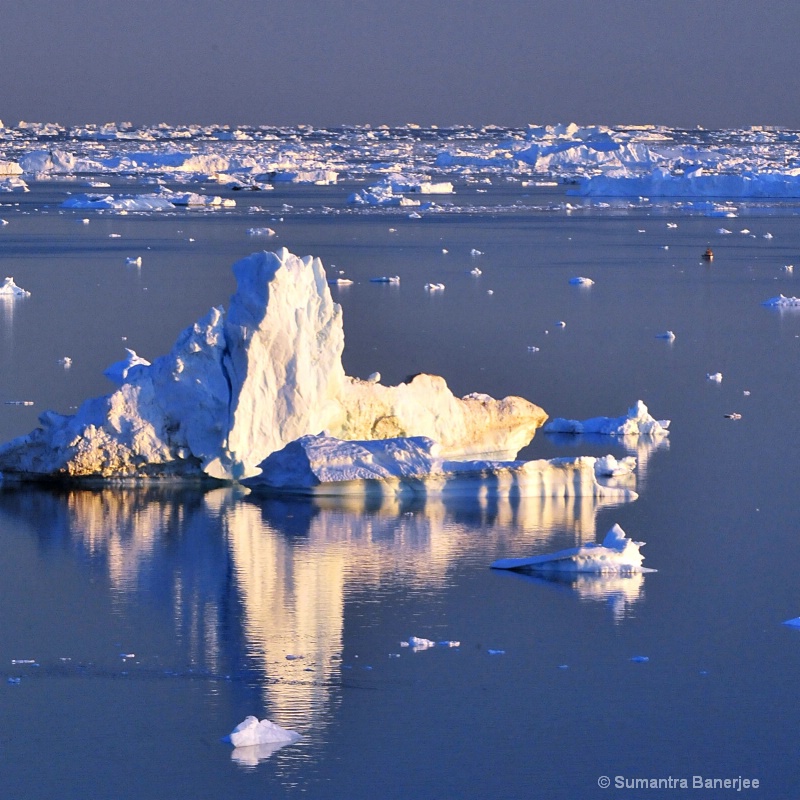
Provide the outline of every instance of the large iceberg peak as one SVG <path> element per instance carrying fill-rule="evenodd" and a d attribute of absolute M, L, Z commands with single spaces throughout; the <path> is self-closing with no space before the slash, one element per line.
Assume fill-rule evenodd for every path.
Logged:
<path fill-rule="evenodd" d="M 521 398 L 493 399 L 482 394 L 456 399 L 442 378 L 424 375 L 394 388 L 346 377 L 341 361 L 344 339 L 341 307 L 332 300 L 323 265 L 318 258 L 295 256 L 284 248 L 274 252 L 257 252 L 239 261 L 232 267 L 238 283 L 227 313 L 217 307 L 181 333 L 171 351 L 149 365 L 129 350 L 127 359 L 111 368 L 111 376 L 121 384 L 113 394 L 85 401 L 73 416 L 45 412 L 37 429 L 0 447 L 0 469 L 6 477 L 123 479 L 165 477 L 209 477 L 230 482 L 259 474 L 263 459 L 301 437 L 326 431 L 343 439 L 386 439 L 392 437 L 430 436 L 450 455 L 515 451 L 527 444 L 547 417 L 541 408 Z"/>

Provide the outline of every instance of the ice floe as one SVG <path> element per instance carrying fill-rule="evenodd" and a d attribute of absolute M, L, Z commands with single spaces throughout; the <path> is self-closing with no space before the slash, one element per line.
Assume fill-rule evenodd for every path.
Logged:
<path fill-rule="evenodd" d="M 6 277 L 0 287 L 0 296 L 5 297 L 28 297 L 31 293 L 15 284 L 13 277 Z"/>
<path fill-rule="evenodd" d="M 577 276 L 570 279 L 569 282 L 571 285 L 586 286 L 590 286 L 594 285 L 595 281 L 590 278 L 581 276 Z"/>
<path fill-rule="evenodd" d="M 616 436 L 640 435 L 654 437 L 663 437 L 668 435 L 669 420 L 657 420 L 651 416 L 645 403 L 641 399 L 628 410 L 627 415 L 619 417 L 595 417 L 582 421 L 559 418 L 553 419 L 545 425 L 543 432 L 548 433 L 597 434 Z"/>
<path fill-rule="evenodd" d="M 784 296 L 782 293 L 777 296 L 769 299 L 763 302 L 762 305 L 773 308 L 800 308 L 800 298 L 794 296 L 790 297 Z"/>
<path fill-rule="evenodd" d="M 625 574 L 655 571 L 642 566 L 644 558 L 639 549 L 644 543 L 630 540 L 620 526 L 616 523 L 607 533 L 602 544 L 590 543 L 548 554 L 523 558 L 506 558 L 497 560 L 491 564 L 491 568 L 535 572 L 594 573 L 601 574 Z"/>
<path fill-rule="evenodd" d="M 296 731 L 284 728 L 266 719 L 259 721 L 257 717 L 250 715 L 235 727 L 228 737 L 229 741 L 234 747 L 238 748 L 269 744 L 286 744 L 295 742 L 303 737 Z"/>

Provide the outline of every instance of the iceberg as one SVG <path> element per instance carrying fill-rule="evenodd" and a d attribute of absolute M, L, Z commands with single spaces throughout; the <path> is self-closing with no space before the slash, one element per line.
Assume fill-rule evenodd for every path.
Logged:
<path fill-rule="evenodd" d="M 669 420 L 657 420 L 652 417 L 643 401 L 639 400 L 636 404 L 629 409 L 627 415 L 615 418 L 609 417 L 596 417 L 583 421 L 555 418 L 545 425 L 543 432 L 548 433 L 598 434 L 618 436 L 641 435 L 655 437 L 663 437 L 668 435 Z"/>
<path fill-rule="evenodd" d="M 497 560 L 491 564 L 490 568 L 528 572 L 617 574 L 622 575 L 656 571 L 642 566 L 644 558 L 639 549 L 644 543 L 630 540 L 619 525 L 615 524 L 607 533 L 601 545 L 591 543 L 559 551 L 555 553 L 525 558 L 508 558 Z"/>
<path fill-rule="evenodd" d="M 85 401 L 72 416 L 45 411 L 35 430 L 0 447 L 0 470 L 7 479 L 95 479 L 194 478 L 233 481 L 256 475 L 262 460 L 304 435 L 325 431 L 338 438 L 363 440 L 416 436 L 430 436 L 450 455 L 515 452 L 527 444 L 548 417 L 541 408 L 517 396 L 498 400 L 478 394 L 456 399 L 442 378 L 421 374 L 394 388 L 345 376 L 342 364 L 344 341 L 341 306 L 333 302 L 321 260 L 308 256 L 301 259 L 284 248 L 272 254 L 262 250 L 233 265 L 238 287 L 227 312 L 217 307 L 180 334 L 171 352 L 148 365 L 127 362 L 111 374 L 124 382 L 112 394 Z"/>
<path fill-rule="evenodd" d="M 586 456 L 525 461 L 451 460 L 442 457 L 440 445 L 426 437 L 411 437 L 363 441 L 346 441 L 323 435 L 309 435 L 302 437 L 267 457 L 259 466 L 261 474 L 241 480 L 244 485 L 256 491 L 322 496 L 367 495 L 373 497 L 480 497 L 503 498 L 541 497 L 598 497 L 628 501 L 638 497 L 632 489 L 600 482 L 597 477 L 631 473 L 633 459 L 622 462 Z"/>
<path fill-rule="evenodd" d="M 297 741 L 303 737 L 294 730 L 286 729 L 267 719 L 259 721 L 257 717 L 250 715 L 235 727 L 229 736 L 230 743 L 236 748 L 279 743 L 291 743 Z"/>
<path fill-rule="evenodd" d="M 6 277 L 0 288 L 0 297 L 25 297 L 30 296 L 30 292 L 19 287 L 14 281 L 13 277 Z"/>

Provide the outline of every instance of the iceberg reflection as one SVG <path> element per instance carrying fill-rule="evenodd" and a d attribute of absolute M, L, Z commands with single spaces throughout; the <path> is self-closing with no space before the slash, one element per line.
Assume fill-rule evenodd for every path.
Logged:
<path fill-rule="evenodd" d="M 369 591 L 446 591 L 453 574 L 465 562 L 485 564 L 503 550 L 535 547 L 571 531 L 576 543 L 594 539 L 597 510 L 618 505 L 621 500 L 598 497 L 426 497 L 364 496 L 306 498 L 246 495 L 234 487 L 214 489 L 151 486 L 92 489 L 0 488 L 0 519 L 54 553 L 71 552 L 80 566 L 105 574 L 116 613 L 134 616 L 142 598 L 187 655 L 192 669 L 258 686 L 265 709 L 277 723 L 301 730 L 326 728 L 340 694 L 345 615 L 348 598 Z M 631 581 L 615 591 L 629 603 L 635 599 Z M 588 595 L 597 588 L 583 579 L 572 582 Z M 237 753 L 234 758 L 247 762 L 262 755 Z M 612 583 L 606 580 L 604 592 L 612 594 Z"/>

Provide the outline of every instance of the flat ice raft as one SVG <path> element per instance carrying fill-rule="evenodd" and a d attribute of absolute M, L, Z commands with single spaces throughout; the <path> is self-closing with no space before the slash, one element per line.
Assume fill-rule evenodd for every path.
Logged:
<path fill-rule="evenodd" d="M 642 566 L 644 557 L 640 552 L 640 548 L 645 543 L 632 541 L 617 523 L 607 533 L 601 545 L 592 543 L 547 554 L 525 558 L 508 558 L 498 560 L 491 564 L 491 568 L 537 573 L 576 573 L 617 574 L 621 575 L 656 571 Z"/>
<path fill-rule="evenodd" d="M 640 400 L 628 410 L 627 415 L 618 417 L 597 417 L 582 421 L 560 418 L 555 418 L 545 425 L 544 433 L 598 434 L 618 436 L 641 435 L 655 437 L 668 437 L 670 420 L 657 420 L 651 416 L 645 403 Z"/>
<path fill-rule="evenodd" d="M 310 435 L 301 437 L 259 463 L 260 474 L 243 480 L 243 484 L 255 490 L 313 495 L 352 495 L 374 494 L 384 496 L 415 494 L 427 496 L 556 497 L 598 497 L 628 501 L 637 498 L 636 492 L 625 486 L 603 484 L 598 478 L 609 477 L 608 458 L 586 456 L 525 461 L 451 460 L 442 457 L 437 443 L 426 437 L 411 437 L 366 441 L 346 441 L 323 435 Z M 633 463 L 626 463 L 627 472 L 633 468 Z"/>

